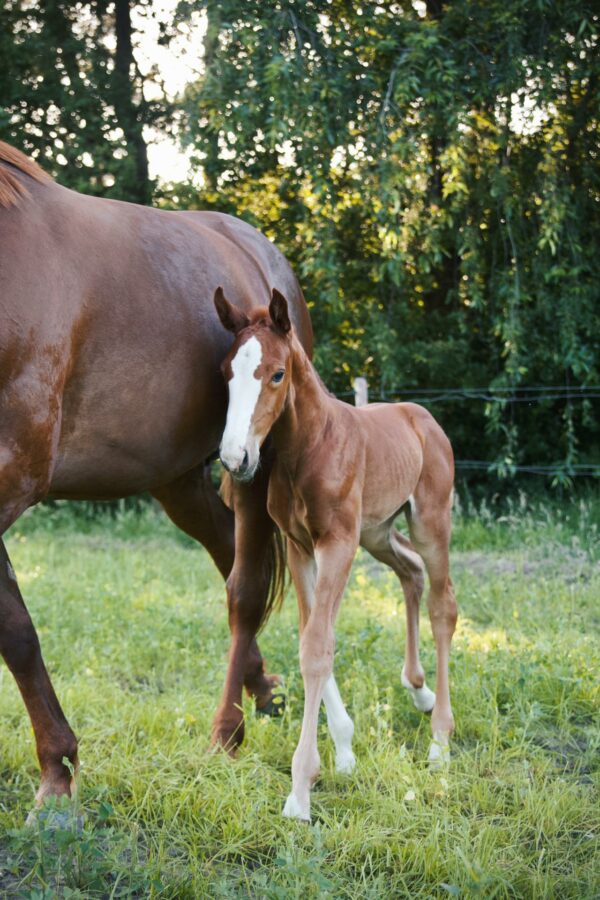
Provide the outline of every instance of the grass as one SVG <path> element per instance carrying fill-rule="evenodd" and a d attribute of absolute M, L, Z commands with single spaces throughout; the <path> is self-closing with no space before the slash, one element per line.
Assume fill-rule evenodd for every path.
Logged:
<path fill-rule="evenodd" d="M 312 826 L 281 819 L 280 811 L 290 785 L 290 762 L 300 728 L 303 692 L 297 664 L 297 615 L 292 595 L 260 640 L 271 670 L 286 674 L 288 710 L 282 722 L 255 718 L 247 700 L 247 740 L 236 761 L 207 753 L 207 736 L 223 680 L 228 639 L 222 582 L 205 552 L 175 530 L 153 509 L 90 520 L 67 507 L 39 508 L 24 516 L 8 534 L 9 552 L 38 631 L 57 692 L 80 741 L 82 765 L 78 803 L 85 813 L 84 827 L 22 827 L 38 780 L 32 735 L 18 692 L 6 667 L 0 669 L 0 894 L 33 898 L 67 897 L 376 898 L 484 897 L 583 898 L 600 897 L 599 788 L 600 541 L 597 502 L 587 501 L 558 510 L 522 499 L 500 515 L 484 506 L 458 513 L 453 546 L 453 572 L 461 614 L 450 664 L 456 729 L 450 770 L 432 774 L 425 765 L 430 723 L 415 710 L 400 685 L 404 627 L 403 606 L 395 577 L 363 555 L 357 560 L 339 619 L 336 676 L 356 726 L 357 769 L 351 777 L 336 776 L 324 721 L 320 727 L 322 774 L 314 792 Z M 434 656 L 430 630 L 424 617 L 421 654 L 432 683 Z"/>

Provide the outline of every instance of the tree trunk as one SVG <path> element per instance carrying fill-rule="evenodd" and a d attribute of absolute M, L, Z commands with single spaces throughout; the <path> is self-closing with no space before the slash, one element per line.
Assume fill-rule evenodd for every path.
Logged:
<path fill-rule="evenodd" d="M 431 168 L 431 175 L 428 187 L 428 202 L 441 207 L 444 201 L 442 196 L 443 178 L 443 172 L 440 160 L 447 143 L 445 132 L 446 124 L 444 110 L 438 109 L 433 111 L 432 119 L 432 133 L 429 141 Z M 444 257 L 438 268 L 434 273 L 435 286 L 425 293 L 424 298 L 426 308 L 432 310 L 439 310 L 445 306 L 448 293 L 457 286 L 460 261 L 452 249 L 450 255 Z M 426 9 L 428 17 L 440 23 L 444 15 L 443 0 L 426 0 Z"/>
<path fill-rule="evenodd" d="M 119 123 L 125 135 L 128 151 L 133 161 L 132 177 L 127 186 L 127 192 L 131 200 L 144 204 L 150 204 L 152 197 L 148 168 L 147 146 L 143 136 L 143 123 L 139 115 L 141 102 L 137 107 L 134 101 L 135 78 L 131 74 L 135 62 L 133 57 L 130 0 L 115 0 L 115 21 L 116 43 L 114 82 L 115 87 L 114 94 L 115 109 Z"/>

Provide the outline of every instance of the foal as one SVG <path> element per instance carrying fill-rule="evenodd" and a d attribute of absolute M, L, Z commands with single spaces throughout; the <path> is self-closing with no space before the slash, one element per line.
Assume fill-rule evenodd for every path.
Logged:
<path fill-rule="evenodd" d="M 257 468 L 260 447 L 270 433 L 276 453 L 268 491 L 268 511 L 287 537 L 289 565 L 300 605 L 300 665 L 305 687 L 305 705 L 301 736 L 291 764 L 293 787 L 282 814 L 310 821 L 310 790 L 319 773 L 320 760 L 317 748 L 318 709 L 323 698 L 336 753 L 336 770 L 349 773 L 356 764 L 351 745 L 354 727 L 343 703 L 333 675 L 334 623 L 358 544 L 397 573 L 406 598 L 406 657 L 400 679 L 420 711 L 432 713 L 433 740 L 429 752 L 430 763 L 438 766 L 449 757 L 448 742 L 453 725 L 448 678 L 448 658 L 457 615 L 448 559 L 454 464 L 450 442 L 427 410 L 412 403 L 376 404 L 356 409 L 334 398 L 325 389 L 292 328 L 285 298 L 274 289 L 269 309 L 256 309 L 249 316 L 228 302 L 219 287 L 215 294 L 215 305 L 222 324 L 236 336 L 222 369 L 229 386 L 229 407 L 219 454 L 224 465 L 236 479 L 251 480 Z M 430 579 L 428 606 L 437 654 L 436 694 L 427 687 L 419 657 L 419 603 L 424 583 L 423 560 Z M 411 542 L 392 527 L 399 511 L 406 513 Z"/>

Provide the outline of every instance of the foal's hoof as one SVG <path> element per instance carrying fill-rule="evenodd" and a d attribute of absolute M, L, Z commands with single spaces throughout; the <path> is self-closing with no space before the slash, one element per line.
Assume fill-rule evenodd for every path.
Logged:
<path fill-rule="evenodd" d="M 273 694 L 266 704 L 260 707 L 256 706 L 256 716 L 265 716 L 273 718 L 281 718 L 284 714 L 286 707 L 286 694 L 280 691 Z"/>
<path fill-rule="evenodd" d="M 416 708 L 421 712 L 428 713 L 432 711 L 435 704 L 436 696 L 434 692 L 429 689 L 425 683 L 420 687 L 414 687 L 405 674 L 404 668 L 401 674 L 401 682 L 403 686 L 410 694 Z"/>
<path fill-rule="evenodd" d="M 284 806 L 282 814 L 284 817 L 306 822 L 310 823 L 310 807 L 308 803 L 304 805 L 300 803 L 292 791 L 288 797 Z"/>
<path fill-rule="evenodd" d="M 430 745 L 428 757 L 429 767 L 432 770 L 439 770 L 449 765 L 450 759 L 449 739 L 447 734 L 443 732 L 436 732 Z"/>
<path fill-rule="evenodd" d="M 335 764 L 337 773 L 348 775 L 352 773 L 356 764 L 356 758 L 351 750 L 346 750 L 337 754 Z"/>

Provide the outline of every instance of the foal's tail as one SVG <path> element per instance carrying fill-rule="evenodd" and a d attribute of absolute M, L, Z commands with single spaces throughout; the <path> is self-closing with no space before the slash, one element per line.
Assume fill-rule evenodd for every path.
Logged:
<path fill-rule="evenodd" d="M 266 602 L 259 623 L 258 630 L 262 629 L 273 611 L 281 608 L 283 602 L 286 586 L 287 562 L 286 541 L 279 529 L 274 525 L 263 564 L 263 583 L 268 586 Z M 226 506 L 233 511 L 234 507 L 232 478 L 228 472 L 224 472 L 221 480 L 220 495 Z"/>
<path fill-rule="evenodd" d="M 286 542 L 280 530 L 275 526 L 269 541 L 269 545 L 264 564 L 266 580 L 268 579 L 268 592 L 266 601 L 259 625 L 259 630 L 263 628 L 274 609 L 280 611 L 283 602 L 286 586 L 287 561 Z"/>

